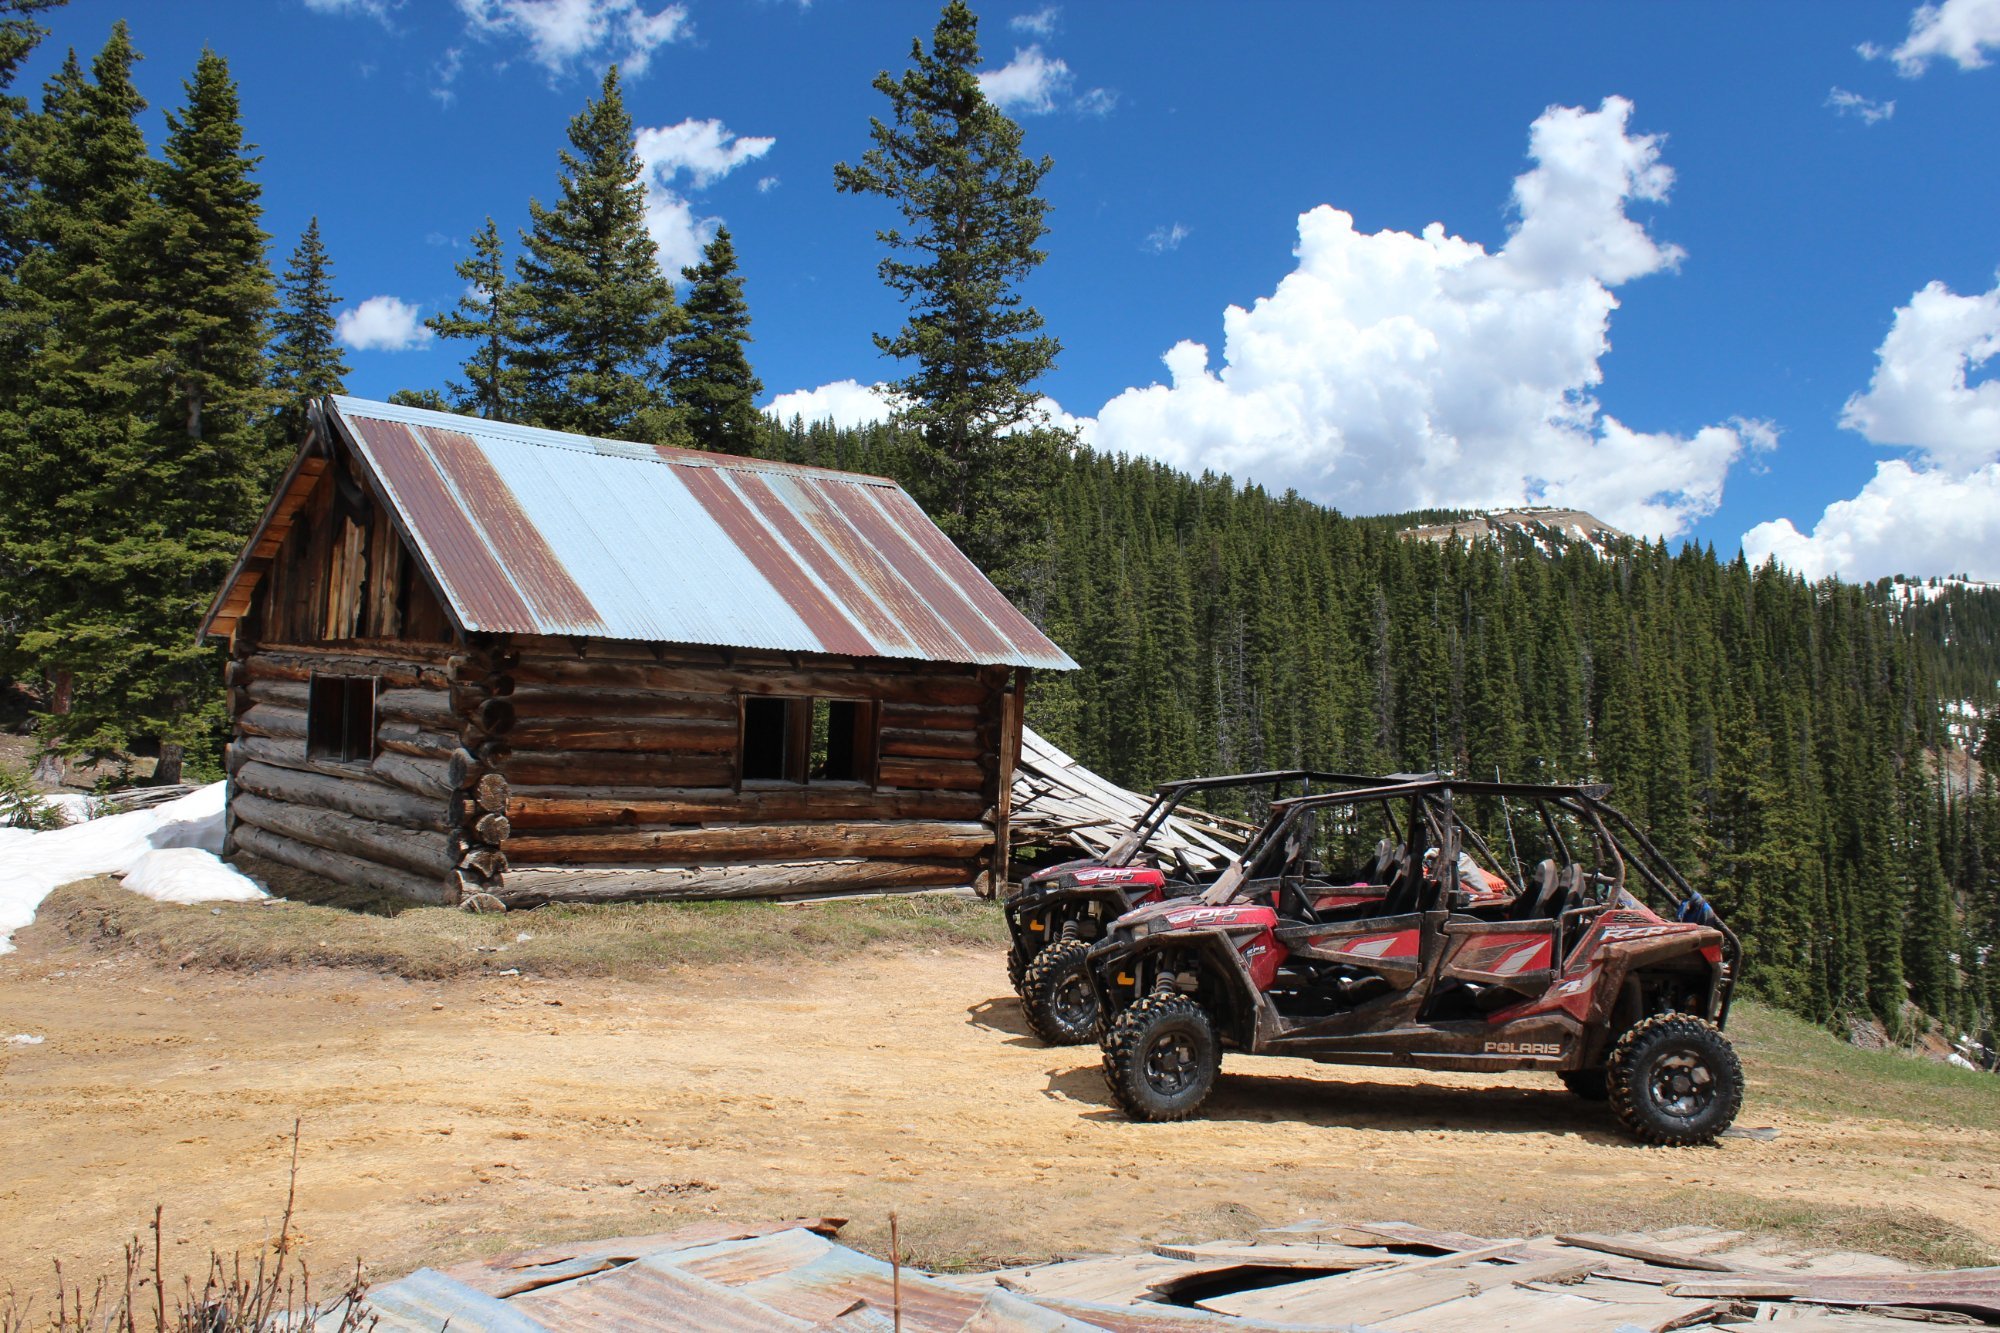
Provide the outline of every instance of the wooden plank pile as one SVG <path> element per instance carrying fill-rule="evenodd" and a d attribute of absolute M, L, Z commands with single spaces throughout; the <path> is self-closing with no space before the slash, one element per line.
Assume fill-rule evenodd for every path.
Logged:
<path fill-rule="evenodd" d="M 1069 847 L 1084 856 L 1101 856 L 1108 852 L 1149 808 L 1151 798 L 1128 791 L 1092 772 L 1032 729 L 1023 726 L 1018 764 L 1014 770 L 1010 838 L 1013 846 Z M 1250 828 L 1238 822 L 1183 806 L 1170 818 L 1149 844 L 1171 859 L 1177 852 L 1198 869 L 1220 869 L 1242 847 Z"/>
<path fill-rule="evenodd" d="M 366 1313 L 380 1330 L 505 1330 L 509 1333 L 582 1326 L 706 1330 L 907 1330 L 911 1333 L 1160 1333 L 1202 1330 L 1254 1333 L 1314 1329 L 1369 1333 L 1609 1333 L 1723 1330 L 1771 1324 L 1794 1333 L 1905 1333 L 1927 1324 L 2000 1323 L 2000 1269 L 1926 1273 L 1875 1255 L 1790 1253 L 1736 1234 L 1689 1226 L 1656 1233 L 1497 1239 L 1391 1223 L 1303 1223 L 1235 1242 L 1156 1246 L 1144 1254 L 1089 1257 L 970 1275 L 941 1276 L 888 1264 L 838 1244 L 839 1218 L 744 1227 L 709 1221 L 660 1235 L 575 1243 L 413 1275 L 369 1292 Z M 317 1327 L 332 1329 L 339 1310 L 320 1316 Z"/>

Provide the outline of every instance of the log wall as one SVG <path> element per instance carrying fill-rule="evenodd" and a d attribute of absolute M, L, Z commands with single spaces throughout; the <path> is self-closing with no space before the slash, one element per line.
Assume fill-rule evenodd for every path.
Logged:
<path fill-rule="evenodd" d="M 640 645 L 478 636 L 454 650 L 386 641 L 258 646 L 242 635 L 228 673 L 236 724 L 229 752 L 231 848 L 421 901 L 523 905 L 555 899 L 777 895 L 988 884 L 1001 836 L 1002 753 L 1012 716 L 1007 669 L 646 648 Z M 741 780 L 741 700 L 758 696 L 873 700 L 877 722 L 873 781 L 797 783 Z M 309 681 L 314 673 L 376 677 L 374 756 L 363 763 L 307 755 Z"/>
<path fill-rule="evenodd" d="M 505 901 L 810 894 L 863 889 L 896 890 L 982 882 L 998 845 L 996 799 L 1006 669 L 698 650 L 655 650 L 642 645 L 517 637 L 490 650 L 497 678 L 484 709 L 497 721 L 504 712 L 504 734 L 484 757 L 508 784 Z M 746 696 L 873 700 L 877 704 L 878 742 L 873 782 L 743 782 L 740 773 L 741 699 Z"/>

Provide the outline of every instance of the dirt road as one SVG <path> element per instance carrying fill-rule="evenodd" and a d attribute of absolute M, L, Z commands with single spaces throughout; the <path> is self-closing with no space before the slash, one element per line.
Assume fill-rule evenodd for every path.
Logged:
<path fill-rule="evenodd" d="M 1109 1108 L 1092 1048 L 1045 1049 L 1025 1037 L 996 956 L 916 952 L 791 971 L 723 966 L 643 983 L 498 979 L 426 984 L 330 970 L 248 976 L 176 970 L 72 948 L 42 952 L 25 936 L 23 952 L 0 961 L 0 1035 L 35 1033 L 42 1045 L 0 1044 L 0 1288 L 44 1289 L 51 1259 L 93 1273 L 163 1203 L 170 1260 L 198 1267 L 210 1247 L 253 1247 L 276 1231 L 294 1117 L 304 1120 L 299 1221 L 315 1271 L 329 1273 L 361 1256 L 378 1275 L 557 1237 L 653 1230 L 702 1212 L 747 1219 L 831 1212 L 856 1219 L 850 1235 L 869 1244 L 894 1207 L 924 1263 L 1019 1258 L 1320 1217 L 1393 1218 L 1507 1234 L 1523 1227 L 1726 1218 L 1747 1200 L 1872 1207 L 1909 1203 L 2000 1243 L 2000 1135 L 1957 1130 L 1938 1135 L 1890 1121 L 1787 1118 L 1759 1107 L 1755 1085 L 1742 1124 L 1777 1126 L 1780 1139 L 1676 1152 L 1635 1147 L 1548 1076 L 1426 1076 L 1231 1057 L 1208 1119 L 1176 1126 L 1134 1126 Z"/>

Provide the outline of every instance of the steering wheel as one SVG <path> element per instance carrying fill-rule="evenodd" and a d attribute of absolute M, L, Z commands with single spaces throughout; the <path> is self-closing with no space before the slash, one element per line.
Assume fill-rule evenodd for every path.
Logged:
<path fill-rule="evenodd" d="M 1312 922 L 1317 920 L 1316 910 L 1310 898 L 1305 892 L 1301 880 L 1289 875 L 1280 878 L 1280 903 L 1288 902 L 1296 909 L 1295 914 L 1301 921 Z M 1281 905 L 1280 915 L 1286 914 Z"/>

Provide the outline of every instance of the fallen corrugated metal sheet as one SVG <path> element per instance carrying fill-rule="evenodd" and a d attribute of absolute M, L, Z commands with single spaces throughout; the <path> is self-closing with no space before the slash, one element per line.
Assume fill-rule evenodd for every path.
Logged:
<path fill-rule="evenodd" d="M 1100 856 L 1111 849 L 1147 812 L 1152 799 L 1127 790 L 1094 773 L 1031 728 L 1023 727 L 1020 753 L 1014 769 L 1010 838 L 1014 845 L 1069 846 L 1087 856 Z M 1230 861 L 1244 842 L 1243 828 L 1204 815 L 1201 811 L 1186 806 L 1167 819 L 1148 845 L 1169 857 L 1177 853 L 1199 868 L 1216 869 Z"/>
<path fill-rule="evenodd" d="M 597 439 L 346 397 L 334 397 L 330 419 L 381 485 L 463 629 L 1063 669 L 1076 664 L 1002 597 L 893 481 L 736 457 Z"/>
<path fill-rule="evenodd" d="M 1597 1333 L 1780 1324 L 1862 1333 L 1880 1326 L 1873 1318 L 1828 1308 L 1848 1303 L 1980 1310 L 2000 1270 L 1860 1277 L 1795 1272 L 1707 1274 L 1620 1262 L 1605 1246 L 1693 1254 L 1743 1238 L 1705 1228 L 1677 1228 L 1651 1236 L 1592 1237 L 1581 1247 L 1552 1236 L 1507 1241 L 1379 1223 L 1344 1226 L 1310 1223 L 1274 1230 L 1258 1241 L 1157 1247 L 1153 1254 L 1079 1259 L 949 1278 L 892 1266 L 830 1240 L 837 1223 L 820 1218 L 809 1225 L 740 1228 L 711 1222 L 653 1236 L 555 1246 L 441 1272 L 423 1270 L 368 1294 L 382 1333 L 525 1333 L 569 1329 L 735 1333 L 812 1329 L 833 1333 L 877 1333 L 899 1326 L 910 1333 L 1280 1333 L 1487 1333 L 1491 1330 L 1568 1330 Z M 1773 1267 L 1812 1263 L 1757 1242 Z"/>

